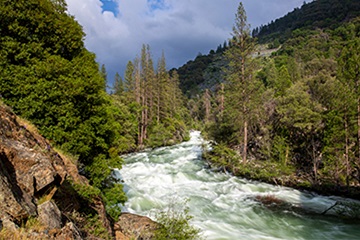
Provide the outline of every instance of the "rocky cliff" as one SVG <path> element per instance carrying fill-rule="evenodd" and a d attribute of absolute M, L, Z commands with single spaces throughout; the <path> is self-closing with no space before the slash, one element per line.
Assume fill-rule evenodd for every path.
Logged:
<path fill-rule="evenodd" d="M 9 108 L 0 103 L 0 222 L 0 228 L 15 232 L 20 227 L 36 223 L 38 231 L 28 228 L 29 232 L 23 231 L 23 237 L 35 238 L 37 237 L 46 239 L 53 238 L 75 239 L 92 238 L 91 227 L 85 227 L 87 215 L 81 208 L 87 208 L 97 216 L 103 228 L 112 236 L 112 230 L 111 225 L 105 213 L 105 207 L 100 198 L 89 203 L 85 201 L 77 194 L 72 185 L 76 184 L 88 186 L 87 179 L 78 174 L 77 167 L 67 157 L 63 157 L 53 149 L 49 142 L 37 133 L 36 129 L 16 116 Z"/>
<path fill-rule="evenodd" d="M 0 102 L 0 238 L 13 239 L 137 239 L 151 239 L 157 226 L 155 222 L 147 218 L 130 214 L 123 214 L 117 223 L 113 223 L 107 216 L 104 204 L 101 197 L 96 195 L 83 196 L 76 186 L 81 186 L 82 189 L 91 188 L 86 178 L 78 174 L 78 170 L 71 158 L 54 150 L 50 143 L 38 133 L 35 127 L 18 117 L 6 106 Z"/>

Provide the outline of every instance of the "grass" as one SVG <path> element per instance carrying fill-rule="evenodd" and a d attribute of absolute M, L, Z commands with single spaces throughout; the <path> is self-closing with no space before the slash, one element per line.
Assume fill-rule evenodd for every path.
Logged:
<path fill-rule="evenodd" d="M 87 223 L 84 228 L 90 233 L 90 234 L 102 239 L 112 239 L 112 238 L 108 231 L 102 224 L 100 220 L 98 215 L 93 215 L 95 216 L 89 215 L 87 217 Z"/>
<path fill-rule="evenodd" d="M 78 165 L 78 156 L 76 156 L 62 150 L 58 147 L 54 147 L 53 149 L 57 152 L 64 161 L 65 162 L 70 162 L 76 165 L 77 167 Z"/>
<path fill-rule="evenodd" d="M 44 240 L 49 239 L 49 236 L 42 234 L 46 228 L 45 227 L 38 219 L 34 217 L 30 217 L 23 226 L 19 228 L 14 231 L 7 229 L 3 228 L 0 232 L 0 239 L 13 240 Z"/>
<path fill-rule="evenodd" d="M 37 205 L 41 205 L 43 203 L 51 200 L 55 194 L 58 189 L 56 188 L 58 187 L 54 187 L 50 192 L 45 194 L 38 199 L 37 201 Z"/>
<path fill-rule="evenodd" d="M 251 179 L 264 181 L 268 182 L 272 182 L 276 178 L 292 175 L 295 171 L 294 167 L 290 165 L 284 165 L 283 163 L 274 161 L 262 161 L 254 160 L 248 161 L 245 165 L 240 161 L 241 157 L 238 153 L 231 149 L 223 145 L 217 145 L 213 146 L 213 150 L 209 152 L 204 152 L 203 157 L 208 160 L 211 165 L 216 168 L 224 169 L 233 173 L 234 175 Z"/>
<path fill-rule="evenodd" d="M 30 132 L 34 134 L 40 135 L 39 131 L 36 126 L 29 121 L 20 117 L 17 116 L 16 119 L 19 124 L 20 125 L 24 127 Z"/>

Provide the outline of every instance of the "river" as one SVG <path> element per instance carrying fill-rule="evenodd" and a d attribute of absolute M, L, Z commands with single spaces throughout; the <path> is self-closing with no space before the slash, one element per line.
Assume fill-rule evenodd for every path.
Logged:
<path fill-rule="evenodd" d="M 152 217 L 157 209 L 164 209 L 175 201 L 182 202 L 187 199 L 187 204 L 193 218 L 191 223 L 201 229 L 201 233 L 204 239 L 254 239 L 258 240 L 283 239 L 312 239 L 316 240 L 327 239 L 360 239 L 360 225 L 358 221 L 344 220 L 331 214 L 326 216 L 320 214 L 339 200 L 348 201 L 337 197 L 326 197 L 315 194 L 239 178 L 223 173 L 217 173 L 209 170 L 201 159 L 202 145 L 204 141 L 201 137 L 200 132 L 192 131 L 190 141 L 173 146 L 160 148 L 150 151 L 128 155 L 124 157 L 125 163 L 121 171 L 115 170 L 116 175 L 124 181 L 124 189 L 128 197 L 124 210 L 129 212 Z M 278 210 L 270 209 L 256 200 L 256 196 L 268 196 L 269 194 L 288 203 L 296 209 L 307 209 L 306 213 L 284 209 Z"/>

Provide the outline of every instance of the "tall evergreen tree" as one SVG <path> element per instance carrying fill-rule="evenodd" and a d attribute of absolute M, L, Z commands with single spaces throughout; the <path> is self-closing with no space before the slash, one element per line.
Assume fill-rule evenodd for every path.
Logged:
<path fill-rule="evenodd" d="M 116 72 L 114 82 L 113 90 L 115 95 L 122 96 L 124 93 L 124 84 L 122 79 L 118 72 Z"/>
<path fill-rule="evenodd" d="M 242 146 L 242 162 L 245 164 L 247 160 L 249 129 L 253 123 L 255 123 L 257 115 L 254 111 L 259 108 L 260 104 L 258 103 L 260 91 L 262 89 L 261 84 L 255 77 L 254 73 L 256 66 L 252 54 L 255 50 L 255 41 L 250 34 L 250 27 L 247 22 L 247 16 L 243 4 L 240 2 L 236 15 L 231 42 L 231 47 L 225 52 L 225 56 L 229 62 L 229 66 L 226 70 L 226 79 L 229 81 L 228 86 L 226 103 L 227 109 L 230 114 L 232 119 L 239 129 L 236 135 Z"/>
<path fill-rule="evenodd" d="M 124 91 L 131 93 L 134 95 L 135 95 L 134 93 L 136 86 L 135 87 L 134 70 L 134 63 L 133 65 L 132 61 L 129 61 L 126 66 L 125 75 Z"/>

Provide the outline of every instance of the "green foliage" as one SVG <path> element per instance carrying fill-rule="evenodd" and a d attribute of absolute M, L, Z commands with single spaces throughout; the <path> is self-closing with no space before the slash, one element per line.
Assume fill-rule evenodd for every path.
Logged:
<path fill-rule="evenodd" d="M 94 158 L 92 163 L 90 165 L 86 165 L 85 168 L 86 172 L 88 173 L 90 177 L 91 183 L 94 187 L 101 188 L 103 183 L 107 180 L 110 175 L 112 170 L 110 168 L 107 162 L 106 156 L 102 154 Z"/>
<path fill-rule="evenodd" d="M 286 41 L 287 39 L 291 37 L 291 32 L 295 30 L 300 29 L 335 28 L 342 22 L 353 18 L 359 16 L 360 12 L 360 4 L 358 1 L 348 0 L 316 0 L 303 5 L 300 9 L 296 7 L 294 10 L 283 17 L 271 22 L 271 23 L 264 26 L 260 26 L 257 31 L 256 37 L 258 37 L 260 42 L 268 42 L 273 40 L 282 42 Z"/>
<path fill-rule="evenodd" d="M 247 65 L 238 60 L 248 61 L 245 51 L 236 52 L 234 38 L 226 52 L 227 61 L 224 68 L 226 79 L 223 85 L 229 85 L 224 90 L 214 84 L 211 93 L 211 120 L 203 124 L 204 136 L 219 143 L 212 152 L 203 154 L 217 169 L 225 169 L 239 175 L 271 182 L 273 179 L 292 177 L 300 179 L 295 185 L 306 188 L 326 185 L 328 190 L 336 194 L 337 189 L 345 190 L 347 186 L 358 185 L 360 178 L 357 170 L 360 166 L 359 155 L 358 97 L 359 93 L 359 45 L 360 21 L 358 17 L 351 20 L 358 9 L 359 4 L 352 1 L 341 1 L 334 0 L 334 6 L 323 6 L 320 12 L 330 11 L 324 14 L 334 14 L 335 6 L 354 6 L 352 13 L 348 12 L 339 18 L 352 15 L 343 22 L 336 21 L 337 16 L 326 23 L 313 22 L 314 26 L 321 25 L 325 28 L 307 28 L 303 26 L 292 31 L 282 30 L 268 36 L 267 40 L 273 37 L 280 40 L 268 43 L 281 44 L 280 48 L 269 57 L 254 59 L 258 55 L 254 50 L 250 51 L 251 58 Z M 296 10 L 287 16 L 288 27 L 295 26 L 300 18 L 291 21 L 290 17 L 301 12 L 310 14 L 309 9 L 314 9 L 331 0 L 321 0 L 304 5 L 302 10 Z M 192 98 L 189 105 L 193 115 L 202 121 L 203 115 L 200 98 Z M 243 166 L 238 163 L 247 147 L 249 151 L 249 166 Z M 268 25 L 280 27 L 286 21 L 280 20 Z M 236 152 L 235 157 L 225 150 L 224 146 Z M 248 137 L 244 138 L 247 119 Z M 337 23 L 329 28 L 329 22 Z M 241 67 L 249 70 L 248 75 Z M 247 26 L 239 21 L 239 26 Z M 245 31 L 245 39 L 249 33 Z M 203 87 L 209 83 L 201 83 Z M 253 78 L 246 78 L 250 74 Z M 284 36 L 281 40 L 278 35 Z M 223 111 L 219 110 L 223 105 Z"/>
<path fill-rule="evenodd" d="M 87 231 L 88 232 L 95 237 L 108 240 L 113 239 L 109 232 L 108 231 L 103 225 L 98 215 L 88 215 L 86 218 L 86 224 L 84 227 Z"/>
<path fill-rule="evenodd" d="M 73 183 L 72 181 L 72 185 L 75 190 L 82 198 L 90 203 L 93 203 L 94 199 L 99 197 L 100 195 L 101 197 L 101 193 L 100 189 L 90 185 L 81 184 Z"/>
<path fill-rule="evenodd" d="M 155 233 L 154 239 L 161 240 L 192 240 L 201 239 L 200 234 L 200 230 L 194 227 L 190 224 L 192 217 L 189 213 L 189 209 L 186 205 L 186 201 L 182 202 L 174 201 L 167 209 L 156 213 L 155 219 L 160 225 L 159 229 Z"/>
<path fill-rule="evenodd" d="M 245 177 L 252 179 L 260 180 L 268 182 L 273 182 L 273 179 L 280 179 L 285 176 L 292 175 L 294 172 L 294 168 L 291 164 L 285 165 L 284 163 L 277 160 L 275 161 L 251 161 L 244 165 L 238 160 L 242 157 L 238 153 L 231 149 L 223 145 L 214 145 L 210 151 L 205 151 L 202 156 L 209 162 L 213 169 L 219 169 L 229 171 L 234 174 L 238 176 Z"/>
<path fill-rule="evenodd" d="M 11 106 L 15 112 L 35 124 L 44 136 L 61 149 L 77 157 L 79 166 L 84 169 L 94 187 L 78 187 L 79 194 L 90 201 L 93 196 L 101 196 L 99 188 L 104 191 L 109 186 L 108 182 L 110 178 L 112 165 L 121 168 L 121 161 L 115 149 L 123 143 L 120 135 L 123 131 L 122 127 L 118 121 L 121 116 L 121 111 L 105 91 L 106 81 L 106 71 L 103 65 L 101 73 L 95 59 L 95 55 L 86 50 L 83 42 L 84 34 L 81 27 L 72 17 L 67 14 L 65 1 L 36 0 L 22 1 L 0 1 L 0 19 L 0 93 L 5 103 Z"/>
<path fill-rule="evenodd" d="M 273 140 L 272 147 L 271 156 L 272 160 L 277 161 L 285 165 L 288 163 L 291 158 L 291 150 L 287 139 L 285 138 L 287 137 L 275 136 Z"/>
<path fill-rule="evenodd" d="M 104 198 L 105 200 L 107 213 L 111 216 L 114 221 L 117 221 L 121 213 L 121 210 L 120 203 L 124 203 L 128 199 L 127 198 L 123 191 L 123 186 L 118 183 L 114 183 L 110 185 L 112 186 L 107 188 L 104 191 Z"/>
<path fill-rule="evenodd" d="M 235 151 L 229 148 L 224 145 L 218 144 L 220 145 L 216 145 L 212 146 L 212 150 L 210 152 L 206 151 L 203 152 L 203 157 L 209 161 L 214 167 L 223 167 L 227 168 L 232 167 L 237 165 L 238 160 L 240 157 Z"/>

